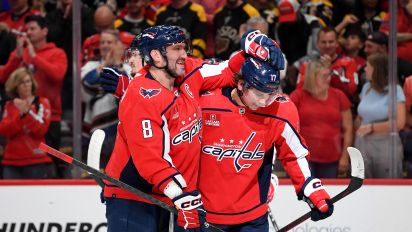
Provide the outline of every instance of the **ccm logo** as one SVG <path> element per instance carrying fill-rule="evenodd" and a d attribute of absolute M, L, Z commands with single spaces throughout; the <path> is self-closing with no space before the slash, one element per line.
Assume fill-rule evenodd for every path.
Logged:
<path fill-rule="evenodd" d="M 322 185 L 320 181 L 315 182 L 313 184 L 313 188 L 316 189 L 321 187 Z"/>
<path fill-rule="evenodd" d="M 200 205 L 202 203 L 201 199 L 193 199 L 195 200 L 184 202 L 182 203 L 181 206 L 182 209 L 188 208 L 194 206 Z"/>

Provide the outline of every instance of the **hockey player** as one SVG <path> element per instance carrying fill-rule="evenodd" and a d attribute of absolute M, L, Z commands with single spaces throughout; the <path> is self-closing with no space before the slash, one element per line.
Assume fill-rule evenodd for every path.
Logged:
<path fill-rule="evenodd" d="M 177 207 L 179 213 L 177 218 L 178 230 L 185 229 L 204 229 L 206 212 L 203 208 L 200 194 L 197 189 L 197 183 L 200 155 L 201 111 L 198 103 L 200 91 L 233 84 L 234 71 L 238 72 L 244 59 L 242 54 L 235 55 L 231 60 L 217 65 L 205 65 L 193 70 L 199 62 L 187 57 L 187 45 L 184 32 L 174 26 L 157 26 L 146 29 L 135 41 L 140 54 L 147 65 L 136 74 L 134 79 L 130 84 L 120 102 L 118 133 L 114 150 L 106 169 L 107 174 L 123 181 L 143 191 L 160 200 Z M 155 205 L 118 187 L 109 184 L 105 186 L 104 192 L 107 208 L 108 231 L 158 231 L 164 229 L 168 221 L 168 212 Z M 267 51 L 267 60 L 271 60 L 278 67 L 284 66 L 280 50 L 272 45 Z M 107 80 L 115 80 L 121 75 L 112 68 L 103 69 L 103 77 Z M 117 92 L 120 96 L 129 80 L 124 79 L 117 86 Z M 255 50 L 247 52 L 256 55 Z"/>
<path fill-rule="evenodd" d="M 279 72 L 267 63 L 253 58 L 247 58 L 241 69 L 236 88 L 224 88 L 206 92 L 201 96 L 200 104 L 202 108 L 203 124 L 201 159 L 199 178 L 199 187 L 207 214 L 207 221 L 226 231 L 269 231 L 267 200 L 273 162 L 277 156 L 292 180 L 299 199 L 307 202 L 312 210 L 311 216 L 314 221 L 325 218 L 331 215 L 333 211 L 333 205 L 328 202 L 330 198 L 319 180 L 312 177 L 308 164 L 307 157 L 309 153 L 304 141 L 299 134 L 299 120 L 296 108 L 287 96 L 276 93 L 280 83 Z"/>

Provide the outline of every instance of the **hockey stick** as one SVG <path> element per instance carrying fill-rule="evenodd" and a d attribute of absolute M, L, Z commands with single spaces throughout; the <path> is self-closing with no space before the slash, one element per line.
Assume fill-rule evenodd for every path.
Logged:
<path fill-rule="evenodd" d="M 363 160 L 362 155 L 359 150 L 353 147 L 348 147 L 347 150 L 348 151 L 351 163 L 351 179 L 349 184 L 347 188 L 332 198 L 331 198 L 330 202 L 333 204 L 338 201 L 360 188 L 362 186 L 364 178 L 364 164 Z M 311 212 L 308 212 L 279 230 L 277 232 L 285 232 L 291 229 L 309 218 L 310 218 Z"/>
<path fill-rule="evenodd" d="M 39 144 L 39 149 L 47 153 L 68 163 L 78 167 L 90 173 L 99 178 L 110 182 L 115 185 L 128 191 L 153 203 L 154 204 L 175 214 L 177 214 L 177 209 L 139 190 L 123 182 L 108 175 L 85 164 L 80 161 L 57 150 L 49 146 L 42 142 Z M 204 226 L 211 232 L 224 232 L 224 231 L 206 222 L 205 222 Z"/>
<path fill-rule="evenodd" d="M 102 144 L 103 144 L 105 137 L 105 133 L 102 129 L 98 129 L 93 132 L 93 133 L 90 140 L 88 149 L 87 158 L 87 165 L 97 170 L 100 170 L 100 160 Z M 174 229 L 174 222 L 173 217 L 174 219 L 174 213 L 170 211 L 170 216 L 171 220 L 169 222 L 169 231 L 173 231 Z M 93 179 L 98 183 L 100 187 L 104 188 L 104 183 L 102 179 L 92 174 Z"/>
<path fill-rule="evenodd" d="M 90 140 L 88 148 L 87 157 L 87 165 L 97 170 L 100 170 L 100 155 L 103 142 L 105 138 L 105 133 L 102 129 L 98 129 L 93 132 L 93 133 Z M 104 183 L 102 179 L 93 174 L 92 173 L 92 177 L 97 183 L 100 187 L 104 188 Z"/>
<path fill-rule="evenodd" d="M 268 212 L 269 218 L 272 223 L 273 226 L 276 232 L 277 230 L 278 232 L 279 228 L 273 215 L 271 209 L 269 205 L 268 208 Z"/>

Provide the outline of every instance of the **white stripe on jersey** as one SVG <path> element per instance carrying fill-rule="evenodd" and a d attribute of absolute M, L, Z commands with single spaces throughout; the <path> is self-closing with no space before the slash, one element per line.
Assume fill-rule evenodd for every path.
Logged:
<path fill-rule="evenodd" d="M 199 70 L 201 74 L 202 77 L 205 78 L 222 74 L 222 71 L 228 67 L 229 63 L 228 59 L 227 61 L 222 62 L 217 64 L 203 64 L 201 68 Z"/>
<path fill-rule="evenodd" d="M 291 150 L 297 158 L 297 161 L 299 166 L 305 177 L 311 176 L 311 174 L 310 170 L 308 166 L 308 163 L 305 157 L 309 152 L 308 151 L 302 144 L 294 131 L 287 122 L 285 125 L 283 132 L 282 130 L 282 136 L 285 140 Z"/>
<path fill-rule="evenodd" d="M 169 154 L 170 152 L 170 133 L 169 131 L 166 117 L 163 115 L 162 114 L 162 119 L 164 123 L 162 130 L 163 130 L 164 135 L 164 139 L 163 143 L 165 146 L 164 151 L 163 158 L 167 161 L 173 166 L 171 167 L 175 167 L 175 165 L 173 163 L 172 159 Z M 183 188 L 187 187 L 187 184 L 182 176 L 180 174 L 173 177 L 179 182 L 178 184 Z"/>
<path fill-rule="evenodd" d="M 169 132 L 167 120 L 164 115 L 162 115 L 162 119 L 164 124 L 162 130 L 164 135 L 164 139 L 163 143 L 165 147 L 164 150 L 163 156 L 161 157 L 167 161 L 174 167 L 175 167 L 169 154 L 170 152 L 170 132 Z"/>

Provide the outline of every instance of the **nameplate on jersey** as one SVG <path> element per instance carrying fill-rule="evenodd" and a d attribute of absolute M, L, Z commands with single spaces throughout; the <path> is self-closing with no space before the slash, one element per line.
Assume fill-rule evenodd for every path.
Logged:
<path fill-rule="evenodd" d="M 140 89 L 140 95 L 144 97 L 142 98 L 149 98 L 149 99 L 157 95 L 161 92 L 161 91 L 160 87 L 159 89 L 146 89 L 142 87 Z"/>

